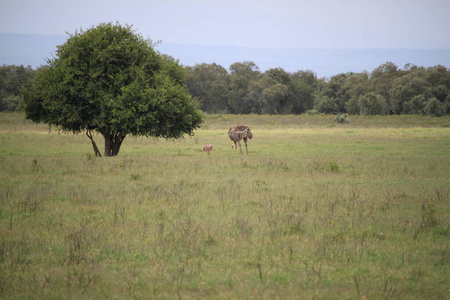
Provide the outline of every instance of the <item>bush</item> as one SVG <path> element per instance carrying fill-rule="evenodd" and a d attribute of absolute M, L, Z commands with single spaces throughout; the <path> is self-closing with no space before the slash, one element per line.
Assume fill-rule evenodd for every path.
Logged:
<path fill-rule="evenodd" d="M 349 122 L 349 120 L 347 118 L 347 114 L 340 114 L 335 117 L 335 122 L 341 124 L 348 124 Z"/>
<path fill-rule="evenodd" d="M 319 113 L 317 110 L 313 109 L 309 110 L 307 110 L 306 113 L 307 114 L 311 116 L 316 115 L 320 114 Z"/>

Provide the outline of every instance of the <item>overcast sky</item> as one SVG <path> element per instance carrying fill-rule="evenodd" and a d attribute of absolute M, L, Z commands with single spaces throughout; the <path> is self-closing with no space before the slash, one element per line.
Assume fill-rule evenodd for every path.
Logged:
<path fill-rule="evenodd" d="M 0 33 L 32 33 L 64 35 L 105 22 L 117 21 L 122 24 L 132 25 L 137 32 L 156 41 L 216 46 L 230 46 L 283 49 L 318 48 L 334 49 L 347 48 L 355 49 L 370 48 L 450 49 L 450 0 L 259 0 L 69 0 L 0 0 Z"/>

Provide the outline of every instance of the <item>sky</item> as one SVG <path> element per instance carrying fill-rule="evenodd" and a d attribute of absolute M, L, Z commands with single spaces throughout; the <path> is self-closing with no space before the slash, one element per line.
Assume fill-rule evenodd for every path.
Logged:
<path fill-rule="evenodd" d="M 252 48 L 287 49 L 450 49 L 450 1 L 444 0 L 248 0 L 68 0 L 0 0 L 0 33 L 63 35 L 92 27 L 104 22 L 118 22 L 123 25 L 132 25 L 135 30 L 146 38 L 165 43 L 191 44 L 209 46 L 228 46 Z"/>

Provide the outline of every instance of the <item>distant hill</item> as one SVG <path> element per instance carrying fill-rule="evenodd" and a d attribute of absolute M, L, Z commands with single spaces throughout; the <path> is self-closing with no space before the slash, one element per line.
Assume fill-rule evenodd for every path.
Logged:
<path fill-rule="evenodd" d="M 408 63 L 426 67 L 438 65 L 450 66 L 450 49 L 432 49 L 428 50 L 410 49 L 270 49 L 252 48 L 208 46 L 167 43 L 163 43 L 156 48 L 162 53 L 170 55 L 179 60 L 182 65 L 191 66 L 201 63 L 216 63 L 227 69 L 233 62 L 254 61 L 263 72 L 268 69 L 280 67 L 287 71 L 292 72 L 309 69 L 316 73 L 318 77 L 330 77 L 339 73 L 371 71 L 385 62 L 392 62 L 401 68 Z M 64 35 L 45 35 L 33 34 L 27 35 L 0 33 L 0 64 L 30 65 L 35 68 L 46 63 L 46 58 L 50 58 L 54 55 L 57 45 L 63 44 L 68 38 Z"/>

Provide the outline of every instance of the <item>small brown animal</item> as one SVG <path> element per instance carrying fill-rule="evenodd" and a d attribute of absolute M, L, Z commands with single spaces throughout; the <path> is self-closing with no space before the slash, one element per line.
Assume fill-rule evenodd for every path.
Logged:
<path fill-rule="evenodd" d="M 202 151 L 206 152 L 209 155 L 213 148 L 213 145 L 211 144 L 205 144 L 207 145 L 202 145 Z"/>
<path fill-rule="evenodd" d="M 229 129 L 228 134 L 229 138 L 233 141 L 232 148 L 236 150 L 237 146 L 236 143 L 238 143 L 240 148 L 241 153 L 243 156 L 243 152 L 241 147 L 240 140 L 243 139 L 245 143 L 246 150 L 247 156 L 248 154 L 247 141 L 248 139 L 252 139 L 252 134 L 251 130 L 248 126 L 242 125 L 240 125 Z"/>

